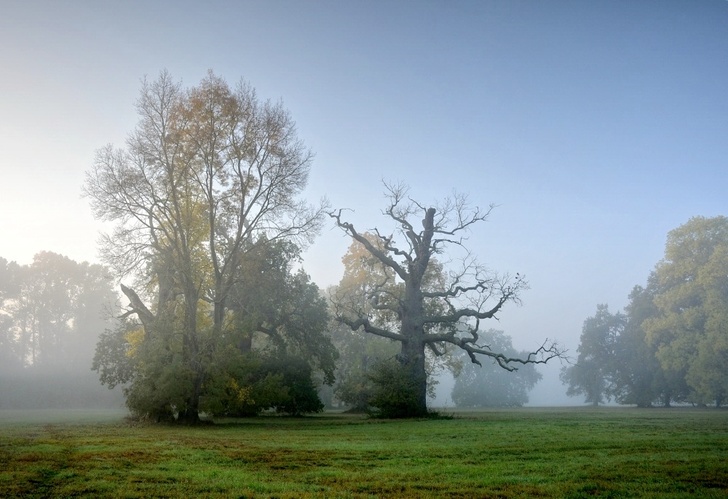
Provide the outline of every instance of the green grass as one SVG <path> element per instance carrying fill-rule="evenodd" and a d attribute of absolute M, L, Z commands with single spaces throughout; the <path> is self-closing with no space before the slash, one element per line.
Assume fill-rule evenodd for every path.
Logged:
<path fill-rule="evenodd" d="M 107 414 L 67 417 L 46 422 L 0 411 L 0 497 L 351 497 L 686 497 L 728 497 L 728 412 L 719 410 L 665 409 L 577 409 L 499 410 L 456 414 L 454 419 L 411 421 L 373 420 L 358 416 L 330 414 L 300 419 L 269 417 L 230 421 L 199 428 L 135 425 Z"/>

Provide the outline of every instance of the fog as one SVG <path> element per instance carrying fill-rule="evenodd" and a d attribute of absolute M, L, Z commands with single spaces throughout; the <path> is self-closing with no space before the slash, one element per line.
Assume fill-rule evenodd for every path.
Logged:
<path fill-rule="evenodd" d="M 561 407 L 585 405 L 582 397 L 570 397 L 566 395 L 566 388 L 559 379 L 559 375 L 562 364 L 556 360 L 550 365 L 537 367 L 537 371 L 541 373 L 543 377 L 528 394 L 528 402 L 523 407 Z M 451 373 L 445 372 L 436 377 L 435 397 L 431 397 L 428 401 L 429 405 L 435 409 L 446 409 L 456 407 L 452 399 L 452 391 L 455 379 Z"/>
<path fill-rule="evenodd" d="M 120 388 L 110 390 L 100 384 L 97 374 L 88 369 L 76 372 L 70 371 L 38 370 L 28 368 L 14 370 L 0 369 L 0 410 L 20 410 L 97 409 L 125 409 L 124 398 Z"/>
<path fill-rule="evenodd" d="M 365 230 L 379 226 L 383 207 L 382 180 L 406 183 L 419 203 L 434 203 L 455 192 L 466 194 L 474 206 L 497 205 L 488 221 L 467 234 L 468 249 L 490 270 L 525 276 L 530 285 L 518 306 L 507 306 L 489 326 L 504 330 L 519 351 L 537 348 L 546 338 L 559 342 L 575 358 L 583 322 L 603 302 L 614 312 L 624 309 L 632 286 L 642 285 L 663 254 L 667 233 L 696 215 L 713 216 L 726 213 L 728 112 L 728 1 L 677 2 L 337 2 L 186 2 L 183 7 L 167 0 L 149 2 L 8 2 L 0 19 L 0 147 L 0 258 L 8 270 L 0 279 L 0 331 L 0 408 L 120 403 L 121 393 L 101 387 L 90 365 L 98 336 L 108 325 L 108 315 L 85 313 L 93 307 L 62 279 L 91 277 L 80 262 L 100 263 L 98 236 L 110 227 L 95 218 L 80 190 L 98 149 L 109 143 L 122 147 L 136 124 L 140 81 L 166 69 L 185 86 L 201 81 L 210 69 L 231 83 L 247 79 L 263 101 L 282 102 L 293 118 L 301 143 L 315 155 L 303 198 L 312 202 L 326 197 L 334 209 L 345 209 L 354 225 Z M 321 289 L 337 284 L 344 273 L 341 259 L 350 242 L 329 223 L 303 252 L 301 266 Z M 537 369 L 544 376 L 529 393 L 529 406 L 581 405 L 582 399 L 568 397 L 558 375 L 563 366 L 556 360 Z M 55 261 L 64 269 L 56 285 L 46 288 L 42 261 L 33 269 L 35 255 L 48 250 L 76 262 Z M 450 377 L 443 376 L 433 405 L 451 406 Z M 88 297 L 117 300 L 117 281 L 104 290 L 89 286 Z M 10 278 L 14 265 L 31 277 Z"/>
<path fill-rule="evenodd" d="M 0 257 L 0 409 L 118 408 L 124 406 L 120 388 L 112 391 L 100 385 L 98 374 L 91 370 L 96 344 L 101 333 L 115 324 L 118 313 L 118 298 L 112 287 L 112 280 L 104 267 L 76 262 L 62 255 L 50 252 L 42 252 L 35 255 L 31 264 L 20 265 Z"/>

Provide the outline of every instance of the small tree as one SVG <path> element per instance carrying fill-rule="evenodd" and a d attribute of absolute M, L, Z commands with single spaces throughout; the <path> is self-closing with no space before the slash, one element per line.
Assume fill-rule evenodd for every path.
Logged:
<path fill-rule="evenodd" d="M 505 370 L 515 370 L 517 364 L 544 363 L 563 354 L 555 344 L 545 343 L 523 358 L 507 356 L 480 342 L 480 321 L 493 318 L 507 302 L 518 302 L 519 293 L 527 285 L 518 273 L 514 278 L 488 273 L 466 250 L 460 270 L 443 273 L 446 279 L 428 279 L 436 255 L 450 254 L 455 248 L 465 248 L 465 234 L 474 225 L 485 220 L 493 207 L 484 212 L 477 208 L 471 208 L 464 196 L 454 195 L 439 206 L 427 207 L 408 197 L 405 186 L 384 185 L 389 202 L 383 213 L 395 224 L 395 232 L 388 234 L 376 229 L 374 243 L 342 217 L 342 210 L 330 213 L 337 226 L 366 249 L 387 271 L 380 282 L 367 291 L 366 297 L 373 313 L 367 313 L 341 302 L 335 304 L 337 318 L 355 330 L 362 328 L 368 333 L 391 339 L 400 344 L 399 363 L 409 379 L 412 395 L 406 399 L 413 401 L 401 415 L 418 417 L 427 414 L 427 377 L 425 357 L 428 349 L 435 355 L 442 355 L 449 346 L 465 350 L 472 363 L 480 364 L 479 356 L 491 357 Z M 381 320 L 381 311 L 392 320 Z M 421 229 L 416 226 L 415 218 L 420 221 Z"/>
<path fill-rule="evenodd" d="M 386 338 L 368 334 L 362 330 L 353 330 L 346 325 L 334 319 L 331 326 L 331 338 L 339 353 L 334 391 L 338 399 L 349 406 L 352 412 L 365 412 L 370 410 L 375 389 L 371 376 L 376 366 L 385 359 L 390 359 L 396 355 L 398 350 L 396 345 Z M 344 273 L 340 282 L 329 290 L 329 297 L 341 306 L 359 313 L 376 315 L 380 322 L 392 322 L 393 315 L 384 310 L 374 310 L 366 298 L 369 292 L 386 281 L 392 283 L 391 272 L 375 258 L 357 241 L 353 240 L 342 260 L 344 267 Z M 364 236 L 373 244 L 377 244 L 376 235 L 366 232 Z M 395 285 L 391 285 L 389 292 L 396 293 Z"/>

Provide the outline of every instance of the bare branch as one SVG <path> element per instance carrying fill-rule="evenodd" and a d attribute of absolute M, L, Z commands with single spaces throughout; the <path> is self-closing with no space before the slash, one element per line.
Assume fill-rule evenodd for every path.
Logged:
<path fill-rule="evenodd" d="M 502 368 L 508 371 L 514 371 L 519 368 L 510 364 L 519 364 L 523 365 L 532 364 L 545 364 L 549 361 L 556 358 L 565 358 L 567 351 L 558 346 L 555 342 L 549 343 L 548 338 L 539 348 L 529 353 L 526 358 L 512 357 L 508 357 L 500 353 L 493 352 L 486 347 L 481 347 L 469 342 L 462 342 L 459 346 L 467 352 L 472 362 L 478 365 L 482 365 L 475 355 L 478 354 L 493 358 L 499 365 Z"/>
<path fill-rule="evenodd" d="M 370 254 L 392 269 L 403 279 L 405 279 L 407 275 L 406 271 L 394 260 L 383 251 L 376 247 L 365 237 L 357 231 L 351 223 L 341 221 L 341 214 L 342 210 L 341 209 L 336 212 L 330 212 L 329 216 L 334 219 L 337 225 L 355 240 L 364 246 Z"/>
<path fill-rule="evenodd" d="M 353 320 L 342 317 L 336 319 L 345 324 L 355 331 L 361 327 L 368 333 L 398 341 L 403 341 L 407 338 L 401 334 L 392 332 L 375 326 L 370 323 L 369 319 L 365 317 Z"/>

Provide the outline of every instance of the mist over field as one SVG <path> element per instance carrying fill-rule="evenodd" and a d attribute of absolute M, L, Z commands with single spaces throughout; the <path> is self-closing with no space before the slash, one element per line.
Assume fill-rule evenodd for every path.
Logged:
<path fill-rule="evenodd" d="M 430 408 L 597 405 L 654 406 L 724 406 L 728 392 L 726 322 L 728 147 L 728 1 L 617 2 L 374 1 L 365 3 L 180 1 L 54 2 L 7 2 L 0 17 L 0 250 L 0 409 L 123 407 L 148 420 L 199 423 L 201 415 L 315 414 L 327 408 L 367 412 L 377 407 L 387 416 L 424 416 Z"/>

